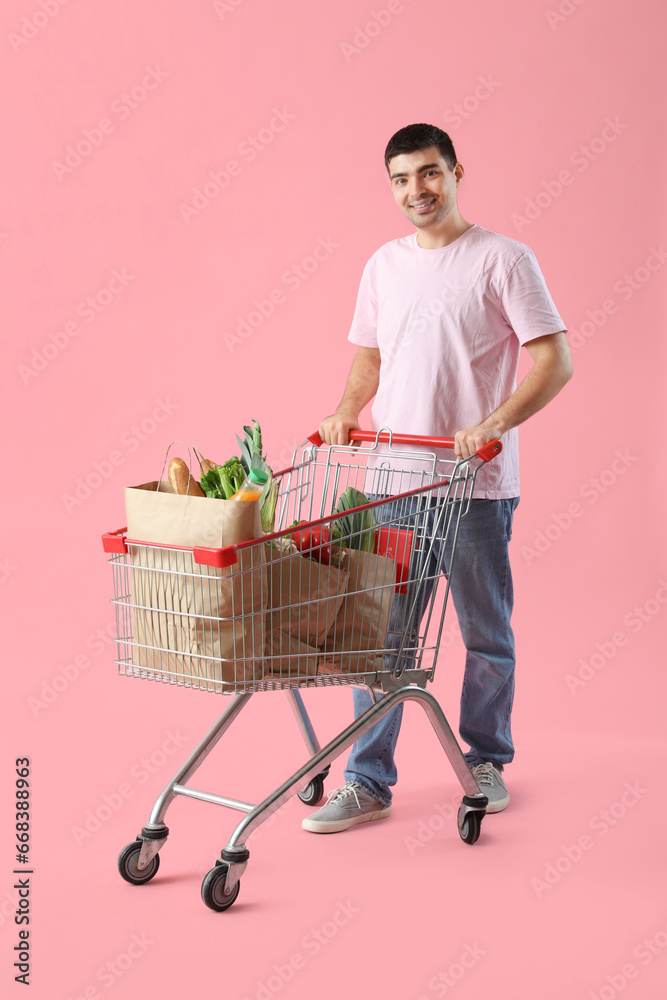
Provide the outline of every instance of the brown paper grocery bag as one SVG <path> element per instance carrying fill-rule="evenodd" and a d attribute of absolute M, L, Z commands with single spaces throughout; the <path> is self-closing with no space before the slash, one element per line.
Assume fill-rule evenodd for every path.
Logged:
<path fill-rule="evenodd" d="M 354 549 L 345 549 L 342 562 L 348 573 L 347 593 L 343 600 L 333 625 L 321 646 L 320 673 L 366 673 L 384 669 L 384 655 L 373 651 L 386 648 L 388 630 L 391 610 L 396 588 L 396 563 L 393 559 Z"/>
<path fill-rule="evenodd" d="M 335 620 L 347 589 L 348 573 L 336 567 L 320 563 L 299 553 L 286 554 L 277 549 L 266 545 L 268 596 L 267 632 L 273 632 L 279 629 L 306 644 L 317 646 L 324 640 Z"/>
<path fill-rule="evenodd" d="M 132 603 L 134 607 L 134 631 L 133 664 L 177 683 L 223 692 L 262 676 L 264 653 L 264 613 L 268 602 L 263 542 L 239 552 L 237 564 L 220 569 L 196 564 L 191 552 L 152 547 L 151 543 L 191 547 L 196 546 L 221 547 L 262 537 L 259 502 L 235 502 L 175 494 L 168 483 L 152 483 L 126 490 L 127 538 L 149 543 L 149 547 L 129 545 L 132 559 Z"/>
<path fill-rule="evenodd" d="M 301 641 L 288 633 L 279 629 L 267 634 L 265 642 L 266 658 L 266 664 L 265 677 L 275 677 L 285 681 L 292 681 L 296 682 L 305 677 L 311 677 L 317 674 L 318 670 L 319 649 Z"/>

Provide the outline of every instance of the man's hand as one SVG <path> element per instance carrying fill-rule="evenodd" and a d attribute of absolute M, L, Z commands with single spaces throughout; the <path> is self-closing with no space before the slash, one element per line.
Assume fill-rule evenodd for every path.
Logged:
<path fill-rule="evenodd" d="M 457 457 L 466 459 L 473 455 L 483 446 L 493 440 L 500 437 L 500 433 L 494 432 L 485 422 L 472 428 L 457 431 L 455 435 L 455 446 L 454 450 Z"/>
<path fill-rule="evenodd" d="M 360 425 L 354 416 L 337 413 L 323 419 L 319 427 L 319 433 L 324 443 L 331 445 L 347 445 L 349 442 L 349 432 L 354 429 L 360 429 Z"/>

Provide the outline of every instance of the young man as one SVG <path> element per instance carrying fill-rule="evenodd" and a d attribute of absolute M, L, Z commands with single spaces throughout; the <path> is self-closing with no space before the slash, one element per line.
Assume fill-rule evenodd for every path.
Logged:
<path fill-rule="evenodd" d="M 363 272 L 349 340 L 359 346 L 337 411 L 322 421 L 319 434 L 327 444 L 348 444 L 350 430 L 359 427 L 358 414 L 373 399 L 372 428 L 386 426 L 397 432 L 456 438 L 455 455 L 466 458 L 492 439 L 502 438 L 503 452 L 480 470 L 469 514 L 461 521 L 451 591 L 467 653 L 461 700 L 460 735 L 471 746 L 465 756 L 489 802 L 487 812 L 500 812 L 510 803 L 502 770 L 514 757 L 510 721 L 514 690 L 514 639 L 510 623 L 514 597 L 507 548 L 519 492 L 517 426 L 547 404 L 571 378 L 572 364 L 563 321 L 556 310 L 532 250 L 523 244 L 464 220 L 457 206 L 457 189 L 465 174 L 448 135 L 436 126 L 415 123 L 400 130 L 388 142 L 384 157 L 396 203 L 417 231 L 383 245 L 369 260 Z M 387 817 L 397 776 L 393 758 L 402 715 L 402 703 L 387 714 L 355 743 L 345 771 L 346 784 L 330 795 L 327 804 L 303 821 L 303 828 L 316 833 L 338 832 L 357 824 Z M 516 380 L 521 345 L 525 347 L 534 364 L 518 387 Z M 373 703 L 367 691 L 354 689 L 355 718 Z"/>

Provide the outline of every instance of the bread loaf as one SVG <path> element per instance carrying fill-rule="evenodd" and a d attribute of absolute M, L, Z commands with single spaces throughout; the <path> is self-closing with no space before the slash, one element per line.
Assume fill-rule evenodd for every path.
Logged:
<path fill-rule="evenodd" d="M 217 468 L 219 463 L 212 462 L 211 460 L 206 459 L 198 452 L 196 448 L 192 448 L 199 463 L 202 477 L 214 469 Z"/>
<path fill-rule="evenodd" d="M 198 482 L 190 474 L 187 464 L 180 458 L 175 458 L 170 461 L 168 472 L 169 481 L 176 494 L 205 497 L 205 493 L 201 489 Z"/>

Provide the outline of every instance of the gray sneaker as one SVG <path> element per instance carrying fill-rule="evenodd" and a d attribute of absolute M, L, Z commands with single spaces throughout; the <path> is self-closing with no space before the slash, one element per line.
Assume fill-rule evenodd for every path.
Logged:
<path fill-rule="evenodd" d="M 330 793 L 325 805 L 302 821 L 302 828 L 312 833 L 333 833 L 345 830 L 355 825 L 389 817 L 390 808 L 374 798 L 356 782 L 349 782 Z"/>
<path fill-rule="evenodd" d="M 501 812 L 509 805 L 509 792 L 500 772 L 494 766 L 491 761 L 471 766 L 472 772 L 479 785 L 481 791 L 488 797 L 487 813 Z"/>

